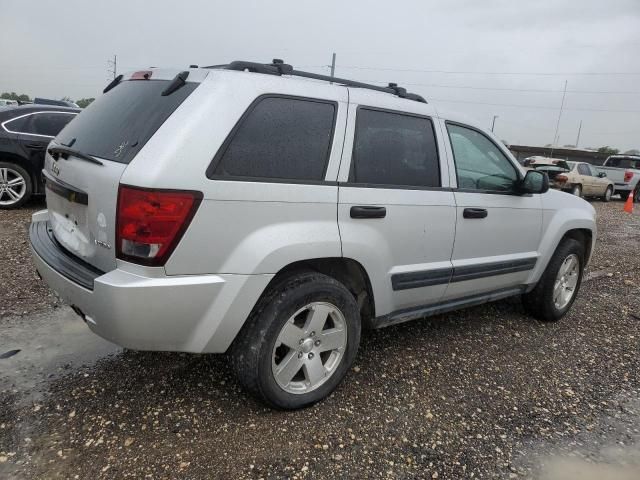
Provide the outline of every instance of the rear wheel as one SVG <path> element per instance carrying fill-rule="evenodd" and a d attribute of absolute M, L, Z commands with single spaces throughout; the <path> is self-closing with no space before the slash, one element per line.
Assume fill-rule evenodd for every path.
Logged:
<path fill-rule="evenodd" d="M 613 188 L 610 186 L 608 186 L 602 199 L 605 202 L 609 202 L 613 193 Z"/>
<path fill-rule="evenodd" d="M 305 407 L 325 398 L 338 386 L 355 359 L 360 339 L 360 322 L 358 306 L 352 294 L 338 281 L 325 275 L 313 272 L 306 272 L 289 277 L 277 285 L 260 300 L 233 344 L 230 353 L 231 365 L 241 385 L 251 393 L 273 407 L 285 409 L 293 409 Z"/>
<path fill-rule="evenodd" d="M 628 198 L 630 194 L 630 192 L 628 191 L 622 191 L 618 193 L 620 194 L 620 196 L 623 201 L 626 201 Z"/>
<path fill-rule="evenodd" d="M 581 197 L 582 197 L 582 186 L 578 184 L 577 184 L 572 187 L 571 193 L 576 196 Z"/>
<path fill-rule="evenodd" d="M 575 239 L 567 238 L 560 243 L 538 283 L 532 291 L 523 295 L 523 304 L 526 310 L 535 318 L 542 321 L 556 321 L 563 317 L 571 307 L 579 290 L 582 280 L 584 264 L 584 246 Z"/>
<path fill-rule="evenodd" d="M 23 168 L 15 164 L 4 162 L 0 162 L 0 209 L 11 209 L 18 208 L 24 204 L 30 197 L 32 193 L 32 185 L 29 173 Z"/>

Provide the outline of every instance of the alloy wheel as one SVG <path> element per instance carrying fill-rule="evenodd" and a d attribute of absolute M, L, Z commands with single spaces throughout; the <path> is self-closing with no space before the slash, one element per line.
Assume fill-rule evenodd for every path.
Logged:
<path fill-rule="evenodd" d="M 272 372 L 276 382 L 284 391 L 294 394 L 308 393 L 320 387 L 335 373 L 343 358 L 347 344 L 347 327 L 345 317 L 336 306 L 323 302 L 313 302 L 296 311 L 286 322 L 279 333 L 272 352 Z"/>
<path fill-rule="evenodd" d="M 565 258 L 558 271 L 554 285 L 553 294 L 553 299 L 555 307 L 560 311 L 569 304 L 575 294 L 578 283 L 580 261 L 578 255 L 571 254 Z"/>
<path fill-rule="evenodd" d="M 25 178 L 17 171 L 8 167 L 2 167 L 0 170 L 0 205 L 9 206 L 19 202 L 24 196 L 27 190 L 27 183 Z"/>

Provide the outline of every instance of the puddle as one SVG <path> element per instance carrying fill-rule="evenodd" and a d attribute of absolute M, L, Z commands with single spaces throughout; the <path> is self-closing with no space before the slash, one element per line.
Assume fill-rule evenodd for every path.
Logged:
<path fill-rule="evenodd" d="M 46 387 L 46 382 L 61 374 L 65 374 L 84 364 L 91 364 L 101 358 L 121 351 L 121 348 L 104 340 L 92 333 L 80 318 L 68 306 L 45 313 L 23 317 L 8 318 L 4 323 L 0 340 L 0 392 L 26 393 L 26 397 L 32 401 L 37 398 Z"/>

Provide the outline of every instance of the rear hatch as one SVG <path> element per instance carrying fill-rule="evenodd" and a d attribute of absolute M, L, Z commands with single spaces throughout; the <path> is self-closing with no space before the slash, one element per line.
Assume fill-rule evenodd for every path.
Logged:
<path fill-rule="evenodd" d="M 157 130 L 194 90 L 207 73 L 196 70 L 187 76 L 187 81 L 176 80 L 178 73 L 184 79 L 184 73 L 164 70 L 150 70 L 129 75 L 96 100 L 63 129 L 49 146 L 45 161 L 46 200 L 53 234 L 61 246 L 84 261 L 105 272 L 114 269 L 116 265 L 115 230 L 118 190 L 120 179 L 127 167 Z"/>

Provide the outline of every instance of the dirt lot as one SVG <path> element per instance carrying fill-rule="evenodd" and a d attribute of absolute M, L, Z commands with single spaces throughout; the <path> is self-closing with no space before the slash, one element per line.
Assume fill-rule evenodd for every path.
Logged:
<path fill-rule="evenodd" d="M 599 241 L 587 280 L 570 314 L 558 324 L 543 324 L 526 317 L 518 300 L 510 300 L 365 334 L 356 366 L 333 396 L 310 409 L 291 413 L 270 411 L 244 394 L 230 376 L 224 357 L 216 356 L 124 352 L 89 334 L 83 324 L 37 280 L 27 256 L 26 225 L 32 209 L 0 213 L 0 352 L 21 348 L 20 353 L 0 361 L 0 478 L 486 478 L 637 478 L 640 471 L 640 264 L 640 215 L 624 215 L 620 200 L 607 204 L 593 202 L 598 211 Z"/>

